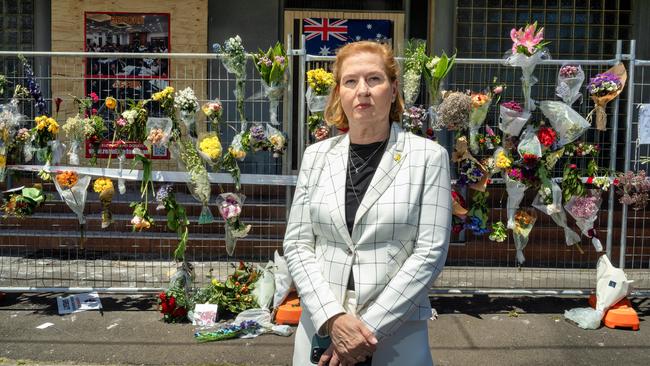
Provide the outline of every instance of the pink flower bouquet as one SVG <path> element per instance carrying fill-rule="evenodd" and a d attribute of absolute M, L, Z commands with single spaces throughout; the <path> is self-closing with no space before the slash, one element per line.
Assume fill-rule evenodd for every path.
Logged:
<path fill-rule="evenodd" d="M 581 229 L 582 234 L 590 238 L 597 252 L 601 252 L 603 249 L 601 242 L 597 237 L 597 232 L 594 227 L 594 223 L 597 218 L 600 205 L 602 201 L 600 194 L 600 190 L 590 190 L 586 196 L 582 197 L 572 197 L 565 206 L 565 208 L 570 215 L 576 220 L 576 225 Z"/>
<path fill-rule="evenodd" d="M 217 203 L 220 215 L 221 215 L 225 222 L 225 232 L 226 250 L 229 255 L 233 255 L 237 239 L 244 238 L 247 236 L 251 228 L 251 225 L 245 225 L 240 219 L 243 203 L 245 196 L 241 194 L 231 193 L 222 193 L 217 198 Z"/>

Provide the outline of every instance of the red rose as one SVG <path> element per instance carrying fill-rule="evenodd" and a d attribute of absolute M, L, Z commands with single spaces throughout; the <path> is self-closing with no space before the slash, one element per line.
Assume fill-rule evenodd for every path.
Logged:
<path fill-rule="evenodd" d="M 166 296 L 165 292 L 161 292 L 159 295 L 159 298 L 161 301 L 165 301 L 166 300 Z"/>
<path fill-rule="evenodd" d="M 180 307 L 180 308 L 175 309 L 172 314 L 172 317 L 176 318 L 183 317 L 187 315 L 187 311 L 184 307 Z"/>
<path fill-rule="evenodd" d="M 463 230 L 463 226 L 461 225 L 453 225 L 452 227 L 452 231 L 454 234 L 458 234 L 459 233 Z"/>
<path fill-rule="evenodd" d="M 613 180 L 613 184 L 616 186 L 618 186 L 619 182 L 619 180 L 620 179 L 616 178 Z"/>
<path fill-rule="evenodd" d="M 161 312 L 164 314 L 168 314 L 170 311 L 169 306 L 166 302 L 162 302 L 164 303 L 161 303 Z"/>
<path fill-rule="evenodd" d="M 174 297 L 172 296 L 170 296 L 168 300 L 168 303 L 169 305 L 172 309 L 175 308 L 176 301 Z"/>
<path fill-rule="evenodd" d="M 593 184 L 594 177 L 591 177 L 591 176 L 587 178 L 586 183 L 589 184 Z"/>
<path fill-rule="evenodd" d="M 575 164 L 570 164 L 569 167 L 571 169 L 576 169 L 577 167 L 577 165 Z"/>
<path fill-rule="evenodd" d="M 555 131 L 551 128 L 547 127 L 541 127 L 538 132 L 538 138 L 541 144 L 545 146 L 545 147 L 549 147 L 552 146 L 555 141 L 557 137 L 557 135 Z"/>

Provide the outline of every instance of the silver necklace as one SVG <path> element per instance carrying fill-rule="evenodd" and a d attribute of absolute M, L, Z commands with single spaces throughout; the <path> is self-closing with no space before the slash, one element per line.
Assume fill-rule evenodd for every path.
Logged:
<path fill-rule="evenodd" d="M 356 190 L 352 179 L 350 165 L 348 165 L 348 170 L 347 168 L 348 173 L 348 177 L 349 177 L 352 190 L 358 204 L 360 205 L 360 200 L 356 192 Z"/>
<path fill-rule="evenodd" d="M 365 159 L 355 152 L 350 145 L 349 151 L 350 149 L 351 154 L 349 154 L 349 160 L 351 164 L 354 169 L 355 174 L 358 174 L 359 171 L 369 164 L 372 159 L 377 153 L 378 151 L 382 149 L 385 144 L 388 140 L 386 139 L 377 147 L 369 157 Z M 361 165 L 357 167 L 352 158 L 352 156 L 353 153 L 359 160 L 364 161 Z"/>

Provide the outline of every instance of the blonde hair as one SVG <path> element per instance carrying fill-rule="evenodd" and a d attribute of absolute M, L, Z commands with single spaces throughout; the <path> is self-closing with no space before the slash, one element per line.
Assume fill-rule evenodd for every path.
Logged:
<path fill-rule="evenodd" d="M 341 104 L 339 92 L 339 87 L 341 79 L 341 67 L 344 61 L 352 55 L 364 52 L 366 52 L 380 56 L 384 65 L 385 72 L 391 83 L 397 81 L 399 84 L 399 65 L 395 58 L 392 50 L 386 45 L 371 41 L 360 41 L 347 44 L 339 49 L 333 67 L 333 73 L 335 81 L 335 85 L 332 89 L 330 97 L 324 113 L 324 117 L 328 124 L 333 125 L 340 129 L 347 129 L 349 126 L 347 117 L 344 112 Z M 389 116 L 390 121 L 400 121 L 402 113 L 404 109 L 404 102 L 402 97 L 398 90 L 395 100 L 391 104 Z"/>

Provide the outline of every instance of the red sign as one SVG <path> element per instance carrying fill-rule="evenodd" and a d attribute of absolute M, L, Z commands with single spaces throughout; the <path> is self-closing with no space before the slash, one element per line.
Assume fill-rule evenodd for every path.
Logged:
<path fill-rule="evenodd" d="M 125 151 L 125 156 L 128 160 L 134 158 L 133 149 L 138 148 L 148 157 L 152 159 L 163 160 L 170 160 L 169 150 L 164 147 L 153 146 L 153 151 L 150 155 L 147 148 L 144 144 L 136 142 L 112 142 L 104 139 L 100 144 L 97 154 L 97 158 L 106 159 L 110 155 L 113 160 L 118 157 L 121 151 Z M 86 139 L 85 146 L 85 158 L 92 158 L 94 152 L 94 148 L 90 141 Z"/>

